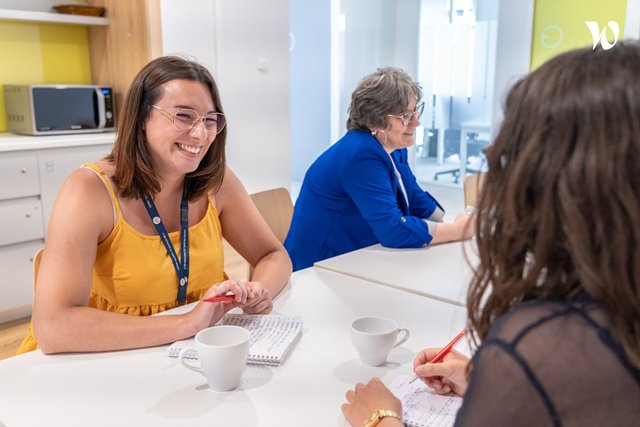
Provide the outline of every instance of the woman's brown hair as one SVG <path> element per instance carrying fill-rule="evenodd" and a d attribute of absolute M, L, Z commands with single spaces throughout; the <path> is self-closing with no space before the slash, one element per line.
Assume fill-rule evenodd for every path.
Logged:
<path fill-rule="evenodd" d="M 583 291 L 600 303 L 612 320 L 616 334 L 632 364 L 640 368 L 640 208 L 640 44 L 620 42 L 611 50 L 585 48 L 568 52 L 554 58 L 518 82 L 511 90 L 506 100 L 504 120 L 495 140 L 486 152 L 489 169 L 479 202 L 477 238 L 480 259 L 468 296 L 469 317 L 475 338 L 485 339 L 492 321 L 526 300 L 571 300 Z"/>
<path fill-rule="evenodd" d="M 160 191 L 159 177 L 153 167 L 145 135 L 144 126 L 152 106 L 162 95 L 162 85 L 170 80 L 181 79 L 203 83 L 209 88 L 217 112 L 224 114 L 215 80 L 205 67 L 193 61 L 173 56 L 168 56 L 155 59 L 145 66 L 135 77 L 128 90 L 118 122 L 116 142 L 111 153 L 106 159 L 115 165 L 113 180 L 121 196 L 127 198 L 138 198 L 145 194 L 153 195 Z M 186 175 L 187 194 L 190 200 L 197 198 L 209 191 L 216 191 L 222 183 L 226 165 L 225 148 L 227 125 L 217 134 L 213 143 L 195 171 Z"/>

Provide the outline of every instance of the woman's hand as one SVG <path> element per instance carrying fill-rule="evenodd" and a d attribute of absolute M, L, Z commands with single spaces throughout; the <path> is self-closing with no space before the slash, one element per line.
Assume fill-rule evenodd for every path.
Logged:
<path fill-rule="evenodd" d="M 439 394 L 445 394 L 452 391 L 459 395 L 464 395 L 468 384 L 466 376 L 466 369 L 469 362 L 469 358 L 458 352 L 453 350 L 446 355 L 442 362 L 434 363 L 427 363 L 442 349 L 438 348 L 429 348 L 421 351 L 416 357 L 414 361 L 414 373 L 429 387 L 433 389 Z"/>
<path fill-rule="evenodd" d="M 458 214 L 452 222 L 437 223 L 431 244 L 432 245 L 454 241 L 467 240 L 473 237 L 476 232 L 477 224 L 477 216 L 474 212 L 466 211 Z"/>
<path fill-rule="evenodd" d="M 395 411 L 398 415 L 402 415 L 402 407 L 401 403 L 378 378 L 373 378 L 366 385 L 359 383 L 355 386 L 354 390 L 347 391 L 346 396 L 347 402 L 342 405 L 342 412 L 352 426 L 362 426 L 363 422 L 377 409 L 385 409 Z M 398 426 L 402 426 L 401 422 L 396 420 Z"/>
<path fill-rule="evenodd" d="M 475 210 L 467 209 L 465 211 L 458 214 L 455 218 L 453 222 L 458 228 L 459 232 L 459 240 L 467 240 L 474 236 L 476 232 L 477 215 L 475 214 Z"/>
<path fill-rule="evenodd" d="M 194 329 L 194 334 L 205 328 L 213 325 L 221 319 L 226 312 L 236 307 L 242 307 L 247 303 L 249 296 L 249 290 L 246 282 L 235 280 L 227 280 L 227 281 L 219 283 L 209 288 L 203 297 L 203 299 L 216 296 L 223 295 L 229 292 L 233 293 L 235 297 L 234 301 L 211 302 L 200 301 L 192 311 L 187 314 L 192 322 Z"/>
<path fill-rule="evenodd" d="M 246 303 L 243 307 L 244 312 L 248 314 L 267 314 L 271 312 L 273 307 L 272 299 L 269 290 L 264 287 L 261 282 L 247 282 L 247 287 L 249 291 L 249 296 Z"/>

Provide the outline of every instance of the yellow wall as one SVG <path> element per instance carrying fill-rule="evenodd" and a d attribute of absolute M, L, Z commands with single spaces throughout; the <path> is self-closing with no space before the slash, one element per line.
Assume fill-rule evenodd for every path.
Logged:
<path fill-rule="evenodd" d="M 535 0 L 535 6 L 531 57 L 531 69 L 534 69 L 552 57 L 565 51 L 575 48 L 593 45 L 592 35 L 584 21 L 596 21 L 601 30 L 610 21 L 616 21 L 620 29 L 619 41 L 623 39 L 627 0 Z M 607 27 L 607 39 L 613 43 L 613 35 Z"/>
<path fill-rule="evenodd" d="M 43 83 L 82 84 L 91 84 L 91 75 L 87 27 L 81 26 L 76 26 L 52 24 L 38 24 L 4 21 L 0 21 L 0 56 L 1 60 L 0 73 L 0 131 L 6 131 L 6 123 L 2 85 L 9 84 Z"/>

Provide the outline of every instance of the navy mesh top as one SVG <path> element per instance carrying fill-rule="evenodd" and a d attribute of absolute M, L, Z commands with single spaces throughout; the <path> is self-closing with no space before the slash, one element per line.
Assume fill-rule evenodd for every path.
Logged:
<path fill-rule="evenodd" d="M 455 426 L 640 426 L 640 371 L 629 363 L 611 328 L 610 322 L 600 305 L 587 298 L 575 303 L 538 301 L 525 304 L 502 316 L 493 324 L 487 337 L 473 358 L 473 368 L 463 404 L 457 415 Z"/>

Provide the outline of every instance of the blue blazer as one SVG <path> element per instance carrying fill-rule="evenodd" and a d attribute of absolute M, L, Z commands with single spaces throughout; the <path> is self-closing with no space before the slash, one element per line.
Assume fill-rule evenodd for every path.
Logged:
<path fill-rule="evenodd" d="M 305 176 L 300 193 L 296 202 L 291 226 L 284 244 L 293 262 L 294 271 L 311 266 L 317 261 L 379 243 L 386 247 L 399 248 L 413 248 L 427 246 L 432 239 L 424 219 L 429 218 L 437 208 L 443 209 L 431 195 L 420 188 L 407 162 L 407 149 L 395 150 L 390 156 L 370 133 L 352 130 L 322 154 L 311 166 Z M 392 163 L 392 158 L 402 178 L 409 202 L 408 207 Z"/>

